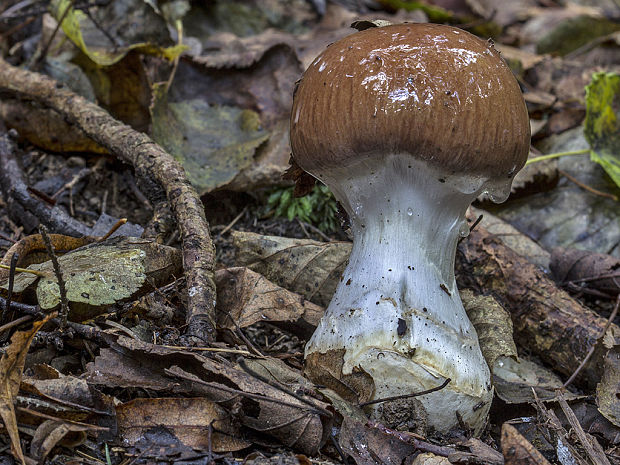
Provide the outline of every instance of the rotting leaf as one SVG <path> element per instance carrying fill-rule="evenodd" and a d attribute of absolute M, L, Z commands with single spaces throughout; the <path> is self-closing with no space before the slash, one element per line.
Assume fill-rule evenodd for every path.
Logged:
<path fill-rule="evenodd" d="M 11 247 L 5 254 L 0 262 L 1 265 L 9 266 L 14 254 L 18 254 L 17 267 L 24 268 L 33 263 L 39 263 L 48 259 L 48 257 L 44 242 L 40 234 L 34 234 L 24 237 L 14 244 Z M 58 234 L 50 234 L 49 236 L 54 249 L 58 256 L 65 253 L 91 243 L 97 239 L 89 236 L 79 238 Z M 0 267 L 0 284 L 7 280 L 9 275 L 9 270 Z"/>
<path fill-rule="evenodd" d="M 218 292 L 217 307 L 218 327 L 234 329 L 235 324 L 242 328 L 261 321 L 276 322 L 288 322 L 299 327 L 305 336 L 310 336 L 324 312 L 323 308 L 306 300 L 301 296 L 276 285 L 263 276 L 245 267 L 236 267 L 216 271 L 215 279 Z"/>
<path fill-rule="evenodd" d="M 188 34 L 202 39 L 218 33 L 224 32 L 228 34 L 233 33 L 239 36 L 255 36 L 266 30 L 282 30 L 297 34 L 305 33 L 310 25 L 317 20 L 317 12 L 311 3 L 303 0 L 269 1 L 216 0 L 208 2 L 192 2 L 192 9 L 186 17 L 185 21 Z"/>
<path fill-rule="evenodd" d="M 449 459 L 445 457 L 436 455 L 429 452 L 425 452 L 417 455 L 411 465 L 452 465 Z"/>
<path fill-rule="evenodd" d="M 143 285 L 146 278 L 144 263 L 145 252 L 139 249 L 120 250 L 113 248 L 103 247 L 98 249 L 71 253 L 63 256 L 59 261 L 67 287 L 67 298 L 69 302 L 84 303 L 97 307 L 111 304 L 130 297 Z M 38 302 L 42 309 L 51 309 L 60 304 L 60 293 L 56 279 L 51 274 L 52 266 L 50 261 L 43 264 L 29 268 L 50 273 L 49 278 L 44 278 L 40 280 L 36 290 Z"/>
<path fill-rule="evenodd" d="M 601 165 L 616 184 L 620 188 L 620 74 L 600 72 L 593 75 L 590 83 L 586 88 L 586 115 L 584 133 L 591 148 L 591 160 Z"/>
<path fill-rule="evenodd" d="M 35 322 L 30 330 L 26 331 L 19 331 L 14 334 L 11 339 L 11 343 L 0 359 L 0 416 L 3 420 L 4 426 L 11 440 L 11 450 L 14 456 L 18 458 L 25 465 L 25 461 L 21 447 L 18 429 L 14 406 L 15 399 L 19 391 L 21 381 L 27 353 L 32 342 L 36 334 L 43 325 L 50 319 L 56 316 L 56 314 L 51 314 L 43 320 Z"/>
<path fill-rule="evenodd" d="M 553 371 L 539 364 L 525 358 L 521 358 L 517 361 L 511 358 L 500 358 L 496 363 L 493 369 L 493 383 L 498 397 L 508 404 L 520 404 L 534 401 L 534 392 L 540 400 L 548 400 L 556 397 L 555 391 L 562 388 L 563 382 Z M 573 399 L 580 397 L 567 392 L 566 398 Z"/>
<path fill-rule="evenodd" d="M 334 242 L 326 243 L 302 239 L 296 239 L 274 236 L 263 236 L 259 234 L 233 231 L 232 236 L 234 245 L 237 249 L 237 264 L 245 266 L 263 275 L 273 282 L 285 288 L 302 295 L 307 299 L 319 305 L 325 306 L 329 303 L 348 260 L 352 246 L 349 242 Z"/>
<path fill-rule="evenodd" d="M 581 15 L 568 18 L 562 21 L 553 28 L 541 39 L 537 43 L 537 53 L 542 54 L 551 53 L 555 53 L 563 56 L 599 37 L 607 35 L 619 30 L 620 26 L 615 22 L 603 17 L 595 17 L 587 15 Z"/>
<path fill-rule="evenodd" d="M 398 465 L 403 463 L 407 463 L 407 459 L 415 455 L 416 451 L 415 446 L 393 435 L 387 434 L 383 431 L 366 423 L 361 422 L 353 418 L 344 416 L 342 425 L 338 441 L 343 451 L 348 455 L 353 458 L 357 465 Z"/>
<path fill-rule="evenodd" d="M 181 266 L 180 250 L 135 238 L 115 237 L 104 242 L 88 245 L 59 257 L 59 261 L 67 291 L 67 297 L 71 306 L 71 317 L 78 319 L 100 313 L 104 307 L 134 296 L 140 291 L 167 281 L 171 276 L 180 272 Z M 29 269 L 44 272 L 48 276 L 42 279 L 29 273 L 21 273 L 16 276 L 14 288 L 15 293 L 22 293 L 38 280 L 36 291 L 38 303 L 44 310 L 53 308 L 60 304 L 60 293 L 51 262 L 47 261 L 41 264 L 31 265 Z M 2 287 L 6 289 L 7 283 L 3 283 Z"/>
<path fill-rule="evenodd" d="M 293 396 L 290 391 L 276 388 L 254 377 L 232 367 L 216 363 L 209 359 L 203 359 L 202 373 L 197 376 L 176 366 L 166 370 L 167 374 L 193 384 L 193 395 L 202 395 L 227 408 L 241 408 L 242 415 L 239 419 L 244 425 L 259 431 L 266 431 L 287 446 L 297 448 L 305 453 L 313 455 L 317 453 L 327 434 L 331 416 L 324 408 L 317 409 L 322 403 L 311 398 L 305 399 Z M 235 389 L 237 396 L 232 396 L 226 387 Z M 242 393 L 248 393 L 253 397 L 245 397 Z M 201 379 L 208 381 L 200 384 Z M 238 398 L 236 402 L 231 401 Z"/>
<path fill-rule="evenodd" d="M 259 117 L 255 112 L 227 106 L 211 106 L 202 99 L 194 99 L 177 102 L 169 102 L 164 84 L 154 87 L 155 101 L 151 109 L 153 124 L 153 137 L 175 157 L 184 167 L 190 181 L 202 195 L 230 181 L 243 169 L 251 165 L 256 149 L 269 138 L 267 132 L 261 128 Z"/>
<path fill-rule="evenodd" d="M 620 400 L 619 396 L 620 392 L 620 346 L 616 345 L 609 350 L 604 360 L 604 372 L 601 380 L 596 389 L 596 400 L 599 410 L 603 416 L 613 423 L 615 426 L 620 427 Z"/>
<path fill-rule="evenodd" d="M 96 12 L 98 25 L 82 11 L 74 8 L 72 0 L 51 0 L 50 11 L 57 20 L 64 17 L 62 28 L 67 37 L 85 54 L 94 62 L 101 66 L 109 66 L 121 60 L 129 51 L 133 50 L 142 53 L 161 56 L 169 60 L 173 60 L 186 50 L 188 46 L 182 45 L 164 47 L 159 45 L 162 35 L 162 31 L 168 31 L 165 22 L 147 3 L 140 0 L 126 0 L 113 2 L 105 7 L 99 7 Z M 109 40 L 113 36 L 114 44 Z M 102 25 L 106 32 L 102 32 Z M 137 21 L 141 27 L 137 27 Z"/>
<path fill-rule="evenodd" d="M 207 450 L 211 447 L 214 452 L 234 452 L 248 447 L 251 443 L 238 437 L 240 433 L 226 410 L 206 398 L 195 397 L 193 398 L 159 398 L 137 399 L 124 403 L 116 407 L 120 438 L 132 446 L 145 438 L 148 432 L 156 427 L 165 427 L 183 444 L 192 448 L 200 450 Z M 209 428 L 213 428 L 212 435 L 209 434 Z"/>

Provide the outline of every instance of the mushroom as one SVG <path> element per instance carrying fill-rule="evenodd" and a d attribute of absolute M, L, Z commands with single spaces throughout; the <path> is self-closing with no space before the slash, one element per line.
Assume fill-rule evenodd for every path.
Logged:
<path fill-rule="evenodd" d="M 305 349 L 306 374 L 314 381 L 334 389 L 348 400 L 361 402 L 433 389 L 450 380 L 446 387 L 426 395 L 399 400 L 395 407 L 389 402 L 377 402 L 369 408 L 376 419 L 392 424 L 406 416 L 408 425 L 426 432 L 446 432 L 459 425 L 480 434 L 485 424 L 492 396 L 489 368 L 482 355 L 476 333 L 463 308 L 455 282 L 454 269 L 456 242 L 470 232 L 464 214 L 475 197 L 486 191 L 496 203 L 506 200 L 514 176 L 527 160 L 530 136 L 529 118 L 517 81 L 492 44 L 454 27 L 432 24 L 404 24 L 366 29 L 335 42 L 313 61 L 302 77 L 294 95 L 290 135 L 294 162 L 329 187 L 348 214 L 354 243 L 348 265 L 326 312 Z"/>

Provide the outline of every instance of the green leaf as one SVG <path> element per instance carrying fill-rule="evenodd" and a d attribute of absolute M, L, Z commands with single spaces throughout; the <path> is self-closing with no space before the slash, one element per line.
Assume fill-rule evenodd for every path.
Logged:
<path fill-rule="evenodd" d="M 144 31 L 148 26 L 159 31 L 165 30 L 166 25 L 165 21 L 143 2 L 138 0 L 128 0 L 111 2 L 115 5 L 104 10 L 105 24 L 96 24 L 85 13 L 78 9 L 73 9 L 73 0 L 52 0 L 49 9 L 55 19 L 59 21 L 63 18 L 61 26 L 67 37 L 86 55 L 94 62 L 101 66 L 109 66 L 119 62 L 130 50 L 135 50 L 141 53 L 160 56 L 172 61 L 189 48 L 185 45 L 162 46 L 155 42 L 154 35 L 150 37 L 142 37 L 138 36 L 126 38 L 132 31 Z M 114 37 L 116 44 L 111 44 L 109 36 L 100 31 L 104 27 L 110 36 Z"/>
<path fill-rule="evenodd" d="M 283 192 L 284 191 L 278 190 L 272 193 L 268 198 L 267 203 L 270 206 L 274 206 L 279 203 Z"/>
<path fill-rule="evenodd" d="M 454 15 L 448 10 L 422 1 L 400 0 L 380 0 L 379 3 L 390 8 L 398 10 L 399 9 L 403 9 L 407 11 L 422 10 L 428 17 L 431 22 L 447 22 L 453 19 Z"/>
<path fill-rule="evenodd" d="M 290 204 L 287 210 L 287 218 L 289 221 L 294 219 L 297 215 L 296 214 L 296 206 L 293 202 L 292 204 Z"/>
<path fill-rule="evenodd" d="M 593 75 L 591 82 L 586 88 L 586 114 L 584 134 L 591 148 L 591 160 L 601 165 L 614 182 L 620 187 L 620 74 L 599 72 Z"/>
<path fill-rule="evenodd" d="M 292 198 L 292 191 L 291 189 L 287 189 L 283 191 L 280 199 L 280 203 L 283 205 L 288 205 Z"/>

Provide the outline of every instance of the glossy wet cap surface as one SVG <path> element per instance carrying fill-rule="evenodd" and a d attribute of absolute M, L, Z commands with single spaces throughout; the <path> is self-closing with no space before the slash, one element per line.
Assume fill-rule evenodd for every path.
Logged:
<path fill-rule="evenodd" d="M 379 157 L 389 153 L 404 153 L 446 169 L 448 174 L 461 173 L 509 179 L 523 166 L 528 154 L 530 137 L 529 119 L 519 86 L 510 70 L 490 43 L 462 30 L 445 25 L 412 23 L 373 28 L 352 34 L 329 46 L 306 70 L 295 93 L 291 119 L 291 141 L 294 159 L 305 170 L 314 174 L 370 157 Z"/>

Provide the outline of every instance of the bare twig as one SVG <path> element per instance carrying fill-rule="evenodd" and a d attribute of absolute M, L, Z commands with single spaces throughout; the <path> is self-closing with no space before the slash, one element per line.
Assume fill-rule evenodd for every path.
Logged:
<path fill-rule="evenodd" d="M 13 239 L 1 232 L 0 233 L 0 239 L 2 239 L 13 244 L 15 244 L 17 241 Z"/>
<path fill-rule="evenodd" d="M 50 36 L 48 40 L 38 54 L 35 54 L 34 61 L 28 67 L 34 70 L 38 69 L 38 68 L 45 58 L 51 44 L 67 15 L 73 6 L 73 0 L 70 0 L 63 12 L 54 30 Z"/>
<path fill-rule="evenodd" d="M 446 447 L 429 443 L 420 439 L 410 432 L 404 431 L 400 431 L 389 428 L 382 424 L 375 421 L 369 420 L 367 423 L 368 426 L 375 428 L 388 435 L 396 437 L 400 441 L 413 445 L 418 450 L 426 452 L 430 452 L 436 455 L 446 457 L 456 452 L 456 449 L 450 447 Z"/>
<path fill-rule="evenodd" d="M 46 227 L 44 225 L 40 225 L 39 230 L 45 245 L 48 254 L 51 260 L 59 289 L 61 304 L 61 310 L 60 314 L 61 320 L 61 329 L 66 328 L 69 309 L 65 283 L 56 253 L 53 246 Z"/>
<path fill-rule="evenodd" d="M 472 225 L 470 226 L 469 231 L 470 233 L 474 231 L 477 226 L 479 225 L 483 218 L 483 214 L 480 214 L 476 219 Z"/>
<path fill-rule="evenodd" d="M 269 379 L 258 373 L 246 364 L 244 360 L 240 360 L 239 363 L 240 367 L 247 373 L 265 383 L 293 397 L 299 401 L 315 409 L 322 411 L 324 415 L 331 417 L 333 415 L 329 411 L 317 405 L 309 398 L 298 395 L 286 386 L 279 382 L 275 376 L 269 371 L 267 367 L 262 367 L 270 373 L 273 379 Z"/>
<path fill-rule="evenodd" d="M 115 223 L 105 235 L 98 239 L 98 242 L 102 242 L 106 240 L 113 234 L 123 225 L 127 223 L 127 219 L 125 218 L 121 218 Z"/>
<path fill-rule="evenodd" d="M 599 196 L 609 198 L 615 201 L 618 201 L 618 199 L 615 195 L 608 193 L 600 191 L 585 184 L 581 182 L 566 172 L 558 168 L 558 172 L 562 175 L 581 188 L 589 192 Z"/>
<path fill-rule="evenodd" d="M 598 441 L 592 436 L 584 431 L 577 418 L 574 412 L 568 404 L 561 391 L 557 391 L 557 399 L 562 410 L 591 461 L 597 465 L 611 465 Z"/>
<path fill-rule="evenodd" d="M 49 228 L 61 234 L 73 236 L 84 236 L 90 232 L 88 227 L 68 215 L 65 210 L 57 206 L 50 207 L 31 195 L 25 182 L 23 173 L 16 159 L 15 154 L 16 150 L 15 137 L 11 136 L 16 132 L 0 133 L 0 188 L 4 194 L 6 202 L 14 217 L 19 217 L 26 231 L 30 231 L 36 228 L 40 222 Z M 0 60 L 0 88 L 2 79 L 2 64 Z"/>
<path fill-rule="evenodd" d="M 9 273 L 9 277 L 7 295 L 7 299 L 6 305 L 3 309 L 2 315 L 0 319 L 0 323 L 4 323 L 6 316 L 9 313 L 13 290 L 14 284 L 14 279 L 17 265 L 20 254 L 14 253 L 11 257 Z"/>
<path fill-rule="evenodd" d="M 1 326 L 0 327 L 0 335 L 5 331 L 19 325 L 28 321 L 32 319 L 33 317 L 29 315 L 25 315 L 10 322 Z"/>
<path fill-rule="evenodd" d="M 227 232 L 238 222 L 248 209 L 247 205 L 242 210 L 225 228 L 219 233 L 218 237 L 222 236 Z"/>
<path fill-rule="evenodd" d="M 317 234 L 326 241 L 329 242 L 333 242 L 333 240 L 322 231 L 318 228 L 310 223 L 304 222 L 298 219 L 300 226 L 304 227 L 304 226 L 311 230 Z"/>
<path fill-rule="evenodd" d="M 67 326 L 73 330 L 78 335 L 86 339 L 94 340 L 100 343 L 109 343 L 109 339 L 111 336 L 105 333 L 98 328 L 68 321 Z M 38 306 L 15 302 L 11 302 L 11 308 L 18 311 L 18 312 L 38 318 L 43 318 L 47 315 Z M 57 326 L 61 326 L 61 322 L 60 318 L 53 318 L 49 321 Z M 4 306 L 6 303 L 6 299 L 0 296 L 0 306 Z"/>
<path fill-rule="evenodd" d="M 407 399 L 412 397 L 416 397 L 428 394 L 440 390 L 444 388 L 451 382 L 451 378 L 447 378 L 442 384 L 433 388 L 427 390 L 414 393 L 388 397 L 379 399 L 376 399 L 358 404 L 360 408 L 369 405 L 397 400 L 403 399 Z"/>

